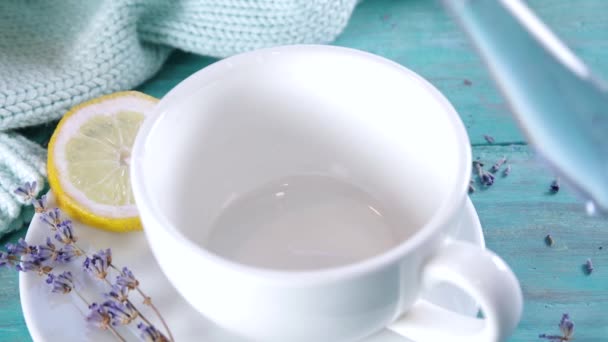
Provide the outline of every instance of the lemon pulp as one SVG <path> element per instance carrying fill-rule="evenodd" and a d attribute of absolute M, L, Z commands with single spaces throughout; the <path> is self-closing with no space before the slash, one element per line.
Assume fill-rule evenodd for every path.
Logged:
<path fill-rule="evenodd" d="M 132 192 L 129 175 L 131 151 L 136 135 L 146 115 L 156 104 L 157 100 L 142 93 L 131 91 L 112 94 L 95 99 L 77 106 L 68 112 L 60 122 L 50 141 L 48 159 L 49 183 L 61 208 L 71 216 L 92 226 L 114 231 L 127 231 L 141 228 Z"/>

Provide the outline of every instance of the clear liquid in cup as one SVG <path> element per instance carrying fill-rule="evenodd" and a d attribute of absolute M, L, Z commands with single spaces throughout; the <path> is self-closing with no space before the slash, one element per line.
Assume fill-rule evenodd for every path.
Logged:
<path fill-rule="evenodd" d="M 289 177 L 264 185 L 232 201 L 220 214 L 213 224 L 204 242 L 204 247 L 214 253 L 232 261 L 256 267 L 283 270 L 310 270 L 342 266 L 360 261 L 384 252 L 398 244 L 403 238 L 403 232 L 399 233 L 396 221 L 391 219 L 376 200 L 367 193 L 348 183 L 329 177 L 314 175 Z"/>

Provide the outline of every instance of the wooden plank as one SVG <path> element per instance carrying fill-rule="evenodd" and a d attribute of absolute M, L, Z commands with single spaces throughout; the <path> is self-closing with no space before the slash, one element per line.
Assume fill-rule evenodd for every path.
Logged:
<path fill-rule="evenodd" d="M 590 217 L 585 214 L 583 202 L 564 187 L 555 195 L 548 191 L 553 175 L 526 146 L 481 146 L 474 148 L 474 156 L 479 157 L 490 165 L 503 156 L 507 156 L 512 167 L 512 173 L 505 179 L 499 176 L 493 186 L 485 189 L 477 183 L 478 190 L 471 197 L 481 219 L 488 247 L 505 259 L 519 278 L 524 292 L 525 306 L 523 319 L 511 341 L 534 341 L 539 333 L 558 333 L 557 325 L 562 313 L 569 312 L 576 324 L 576 339 L 580 341 L 605 341 L 608 334 L 608 316 L 601 314 L 608 301 L 608 224 L 605 218 Z M 591 275 L 585 275 L 582 266 L 588 257 L 592 259 L 595 269 Z M 555 242 L 554 246 L 548 247 L 543 240 L 547 234 L 551 234 Z"/>
<path fill-rule="evenodd" d="M 459 112 L 468 129 L 473 144 L 486 144 L 482 134 L 492 134 L 497 142 L 508 143 L 525 141 L 508 112 L 504 101 L 497 91 L 487 72 L 465 37 L 441 7 L 441 1 L 412 0 L 408 1 L 388 0 L 364 1 L 355 12 L 344 34 L 336 40 L 336 44 L 372 52 L 391 59 L 415 71 L 427 79 L 443 92 Z M 600 0 L 575 1 L 535 0 L 529 2 L 542 19 L 546 20 L 549 26 L 604 78 L 608 79 L 608 12 L 608 1 Z M 530 61 L 538 64 L 543 61 Z M 468 80 L 470 85 L 464 84 Z"/>
<path fill-rule="evenodd" d="M 0 340 L 5 341 L 30 341 L 31 339 L 26 327 L 22 312 L 19 298 L 18 273 L 13 269 L 8 269 L 2 268 L 0 271 Z M 22 229 L 7 236 L 0 239 L 1 250 L 4 250 L 4 245 L 8 243 L 14 243 L 20 238 L 25 236 L 26 230 Z"/>

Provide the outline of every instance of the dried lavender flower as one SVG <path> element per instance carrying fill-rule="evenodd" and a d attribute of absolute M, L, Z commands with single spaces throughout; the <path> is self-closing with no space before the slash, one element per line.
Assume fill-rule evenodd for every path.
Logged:
<path fill-rule="evenodd" d="M 74 287 L 72 272 L 66 271 L 57 276 L 49 272 L 46 282 L 53 286 L 51 291 L 55 293 L 59 293 L 64 294 L 70 293 Z"/>
<path fill-rule="evenodd" d="M 12 261 L 9 254 L 5 252 L 1 252 L 0 250 L 0 267 L 4 267 L 11 264 Z"/>
<path fill-rule="evenodd" d="M 593 272 L 594 268 L 593 264 L 591 260 L 592 259 L 587 259 L 584 265 L 585 272 L 588 276 L 589 275 Z"/>
<path fill-rule="evenodd" d="M 560 183 L 559 178 L 554 179 L 550 185 L 550 191 L 551 193 L 555 193 L 559 192 L 560 188 Z"/>
<path fill-rule="evenodd" d="M 42 260 L 34 255 L 28 254 L 22 257 L 20 263 L 16 265 L 16 269 L 21 272 L 35 272 L 39 275 L 43 275 L 48 274 L 52 271 L 52 267 L 44 264 Z"/>
<path fill-rule="evenodd" d="M 476 190 L 476 188 L 474 186 L 474 181 L 472 180 L 470 180 L 468 187 L 468 193 L 470 194 L 475 192 Z"/>
<path fill-rule="evenodd" d="M 553 246 L 554 242 L 554 240 L 550 234 L 546 235 L 546 236 L 544 240 L 546 245 L 549 246 Z"/>
<path fill-rule="evenodd" d="M 490 144 L 492 144 L 496 141 L 495 140 L 492 136 L 486 135 L 484 134 L 483 136 L 486 141 Z"/>
<path fill-rule="evenodd" d="M 61 214 L 59 209 L 58 208 L 54 208 L 44 212 L 40 215 L 40 219 L 51 228 L 52 231 L 55 231 L 57 229 L 57 225 L 61 223 Z"/>
<path fill-rule="evenodd" d="M 37 183 L 38 182 L 35 181 L 31 182 L 27 182 L 25 183 L 20 187 L 14 190 L 14 193 L 22 198 L 23 201 L 28 202 L 32 200 L 35 196 L 37 192 Z"/>
<path fill-rule="evenodd" d="M 117 276 L 116 283 L 117 284 L 121 286 L 126 287 L 131 290 L 132 290 L 136 289 L 139 285 L 139 281 L 135 278 L 132 272 L 127 267 L 123 267 L 121 274 Z"/>
<path fill-rule="evenodd" d="M 507 160 L 507 158 L 503 156 L 501 159 L 500 159 L 491 167 L 490 172 L 494 173 L 498 172 L 500 168 Z"/>
<path fill-rule="evenodd" d="M 559 325 L 558 325 L 564 337 L 570 340 L 574 333 L 574 324 L 570 319 L 569 315 L 566 313 L 564 313 L 560 321 Z"/>
<path fill-rule="evenodd" d="M 116 284 L 113 284 L 111 290 L 107 293 L 103 295 L 108 299 L 112 299 L 119 302 L 126 302 L 128 299 L 129 288 L 125 286 L 121 286 Z"/>
<path fill-rule="evenodd" d="M 86 258 L 83 264 L 84 269 L 95 277 L 99 279 L 105 279 L 107 275 L 107 270 L 111 263 L 111 250 L 109 249 L 101 250 L 89 257 Z"/>
<path fill-rule="evenodd" d="M 56 247 L 51 241 L 50 237 L 47 237 L 45 245 L 38 245 L 36 249 L 37 249 L 36 253 L 34 254 L 37 259 L 41 262 L 47 261 L 51 261 L 53 262 L 57 260 L 59 255 L 59 251 Z"/>
<path fill-rule="evenodd" d="M 32 203 L 34 207 L 36 213 L 44 213 L 47 209 L 47 197 L 48 196 L 44 195 L 37 199 L 33 199 Z"/>
<path fill-rule="evenodd" d="M 508 163 L 505 169 L 504 168 L 502 175 L 504 176 L 502 177 L 506 177 L 510 174 L 511 170 L 511 165 L 509 164 Z"/>
<path fill-rule="evenodd" d="M 88 305 L 90 310 L 86 318 L 87 322 L 93 323 L 101 329 L 108 330 L 119 340 L 125 340 L 113 326 L 130 324 L 140 317 L 145 324 L 137 327 L 142 331 L 142 338 L 152 341 L 174 341 L 171 333 L 166 323 L 158 310 L 152 303 L 151 298 L 145 295 L 139 287 L 139 282 L 128 268 L 124 268 L 120 272 L 112 263 L 111 249 L 101 250 L 94 254 L 86 257 L 83 263 L 83 269 L 87 272 L 111 285 L 111 290 L 103 295 L 107 300 L 101 304 L 94 303 L 90 305 L 86 299 L 75 288 L 71 272 L 64 272 L 59 275 L 52 273 L 55 264 L 71 262 L 76 258 L 85 254 L 81 248 L 76 245 L 77 238 L 74 233 L 72 222 L 68 220 L 62 220 L 62 214 L 58 208 L 48 209 L 46 195 L 36 199 L 35 195 L 37 187 L 36 182 L 26 184 L 15 191 L 26 202 L 32 205 L 42 221 L 55 233 L 54 238 L 61 243 L 60 247 L 55 245 L 49 236 L 45 244 L 37 245 L 29 245 L 25 240 L 21 239 L 15 244 L 7 244 L 7 251 L 0 251 L 0 266 L 14 266 L 18 271 L 27 272 L 37 272 L 39 276 L 46 275 L 46 282 L 52 286 L 52 292 L 64 294 L 75 292 Z M 153 326 L 137 309 L 129 299 L 129 291 L 135 289 L 144 299 L 143 304 L 151 307 L 157 315 L 170 338 L 167 338 Z M 107 279 L 110 267 L 118 272 L 116 284 L 110 284 Z"/>
<path fill-rule="evenodd" d="M 495 178 L 492 174 L 485 172 L 484 172 L 481 178 L 482 182 L 485 186 L 489 186 L 493 185 Z"/>
<path fill-rule="evenodd" d="M 139 323 L 137 326 L 141 333 L 140 338 L 141 336 L 141 339 L 147 342 L 165 342 L 169 341 L 164 335 L 153 326 L 151 325 L 147 325 L 143 323 Z"/>
<path fill-rule="evenodd" d="M 82 256 L 82 252 L 78 249 L 72 245 L 70 244 L 71 245 L 66 245 L 60 249 L 57 257 L 56 262 L 64 264 L 70 262 L 76 258 L 80 256 Z"/>
<path fill-rule="evenodd" d="M 75 243 L 78 239 L 73 235 L 72 221 L 68 220 L 65 220 L 56 225 L 57 232 L 55 235 L 55 239 L 67 245 L 70 244 Z"/>
<path fill-rule="evenodd" d="M 108 300 L 102 304 L 102 305 L 111 317 L 111 324 L 114 326 L 125 325 L 129 324 L 138 317 L 138 312 L 133 305 L 128 302 L 124 303 L 112 300 Z"/>
<path fill-rule="evenodd" d="M 86 317 L 86 321 L 94 325 L 103 330 L 110 328 L 111 324 L 111 316 L 107 311 L 105 307 L 101 306 L 96 303 L 92 303 L 89 307 L 89 313 Z"/>
<path fill-rule="evenodd" d="M 17 243 L 18 244 L 7 244 L 6 247 L 8 253 L 15 256 L 21 256 L 27 254 L 31 254 L 35 252 L 36 252 L 36 248 L 37 247 L 28 245 L 23 238 L 20 238 Z"/>
<path fill-rule="evenodd" d="M 570 319 L 569 315 L 566 313 L 564 313 L 558 325 L 562 334 L 563 335 L 555 335 L 539 334 L 539 338 L 547 339 L 551 341 L 560 342 L 569 341 L 573 340 L 574 330 L 574 323 Z"/>
<path fill-rule="evenodd" d="M 0 252 L 0 267 L 14 266 L 19 263 L 20 258 L 7 251 L 8 252 Z"/>
<path fill-rule="evenodd" d="M 483 163 L 477 161 L 473 162 L 473 163 L 477 170 L 478 176 L 482 184 L 487 187 L 493 185 L 495 178 L 491 173 L 487 172 L 482 168 L 483 164 Z"/>

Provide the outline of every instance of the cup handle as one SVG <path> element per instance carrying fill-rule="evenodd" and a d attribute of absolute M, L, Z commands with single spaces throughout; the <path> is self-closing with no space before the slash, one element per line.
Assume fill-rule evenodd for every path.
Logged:
<path fill-rule="evenodd" d="M 491 342 L 506 340 L 516 327 L 522 314 L 523 300 L 519 284 L 514 274 L 503 260 L 495 254 L 470 243 L 459 241 L 449 241 L 423 266 L 421 277 L 423 291 L 441 283 L 449 283 L 461 288 L 480 304 L 485 320 L 462 315 L 440 307 L 424 300 L 419 300 L 404 314 L 387 328 L 416 342 L 444 341 Z"/>

